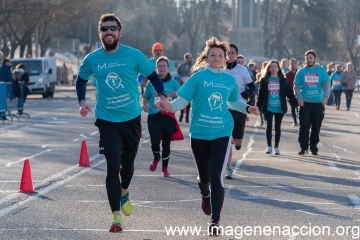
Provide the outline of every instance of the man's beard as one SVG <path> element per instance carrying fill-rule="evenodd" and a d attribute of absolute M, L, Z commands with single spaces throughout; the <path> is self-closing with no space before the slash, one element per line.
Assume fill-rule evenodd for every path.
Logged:
<path fill-rule="evenodd" d="M 315 61 L 312 65 L 309 61 L 307 64 L 307 67 L 311 67 L 315 66 Z"/>
<path fill-rule="evenodd" d="M 110 51 L 116 49 L 116 48 L 118 45 L 119 38 L 117 38 L 113 36 L 114 38 L 114 42 L 109 44 L 108 42 L 107 44 L 105 40 L 103 40 L 107 37 L 106 36 L 103 38 L 101 38 L 102 46 L 106 51 Z"/>

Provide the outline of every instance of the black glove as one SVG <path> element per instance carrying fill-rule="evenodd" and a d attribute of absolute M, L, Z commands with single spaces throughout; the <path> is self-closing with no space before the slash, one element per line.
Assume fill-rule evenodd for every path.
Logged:
<path fill-rule="evenodd" d="M 241 93 L 241 96 L 246 100 L 248 100 L 249 96 L 249 94 L 245 91 Z"/>

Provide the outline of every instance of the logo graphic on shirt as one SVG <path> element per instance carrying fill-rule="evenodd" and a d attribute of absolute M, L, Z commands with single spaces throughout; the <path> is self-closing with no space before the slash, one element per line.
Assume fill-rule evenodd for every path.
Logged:
<path fill-rule="evenodd" d="M 220 111 L 222 111 L 222 107 L 221 107 L 223 103 L 222 99 L 222 95 L 220 93 L 216 92 L 212 94 L 208 99 L 211 110 L 212 111 L 214 109 L 220 109 Z"/>
<path fill-rule="evenodd" d="M 209 87 L 209 86 L 213 87 L 213 82 L 207 83 L 205 80 L 204 82 L 204 87 Z"/>
<path fill-rule="evenodd" d="M 110 88 L 114 91 L 121 86 L 123 88 L 125 87 L 121 84 L 122 80 L 116 73 L 113 72 L 108 74 L 106 79 L 105 81 Z"/>
<path fill-rule="evenodd" d="M 279 96 L 280 88 L 280 82 L 276 81 L 269 81 L 268 84 L 268 92 L 272 97 L 276 97 Z"/>
<path fill-rule="evenodd" d="M 103 68 L 106 69 L 106 63 L 104 64 L 101 66 L 102 65 L 98 65 L 98 70 L 102 70 Z"/>
<path fill-rule="evenodd" d="M 305 74 L 305 85 L 306 85 L 311 88 L 313 88 L 317 86 L 319 82 L 319 78 L 318 74 Z"/>

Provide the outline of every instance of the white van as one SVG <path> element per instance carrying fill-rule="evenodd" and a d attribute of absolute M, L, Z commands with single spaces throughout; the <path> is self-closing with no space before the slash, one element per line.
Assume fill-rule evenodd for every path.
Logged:
<path fill-rule="evenodd" d="M 55 58 L 37 57 L 39 58 L 25 58 L 11 59 L 12 67 L 14 69 L 16 65 L 21 64 L 19 63 L 26 65 L 26 72 L 28 73 L 30 80 L 28 84 L 29 90 L 30 90 L 29 94 L 42 94 L 43 98 L 53 97 L 55 89 L 56 79 L 56 63 Z"/>

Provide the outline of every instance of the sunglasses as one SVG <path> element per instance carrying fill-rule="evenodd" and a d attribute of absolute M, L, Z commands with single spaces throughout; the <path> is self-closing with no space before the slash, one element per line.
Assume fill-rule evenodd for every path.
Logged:
<path fill-rule="evenodd" d="M 121 29 L 117 26 L 101 26 L 100 29 L 100 31 L 105 32 L 109 29 L 112 31 L 116 31 Z"/>

